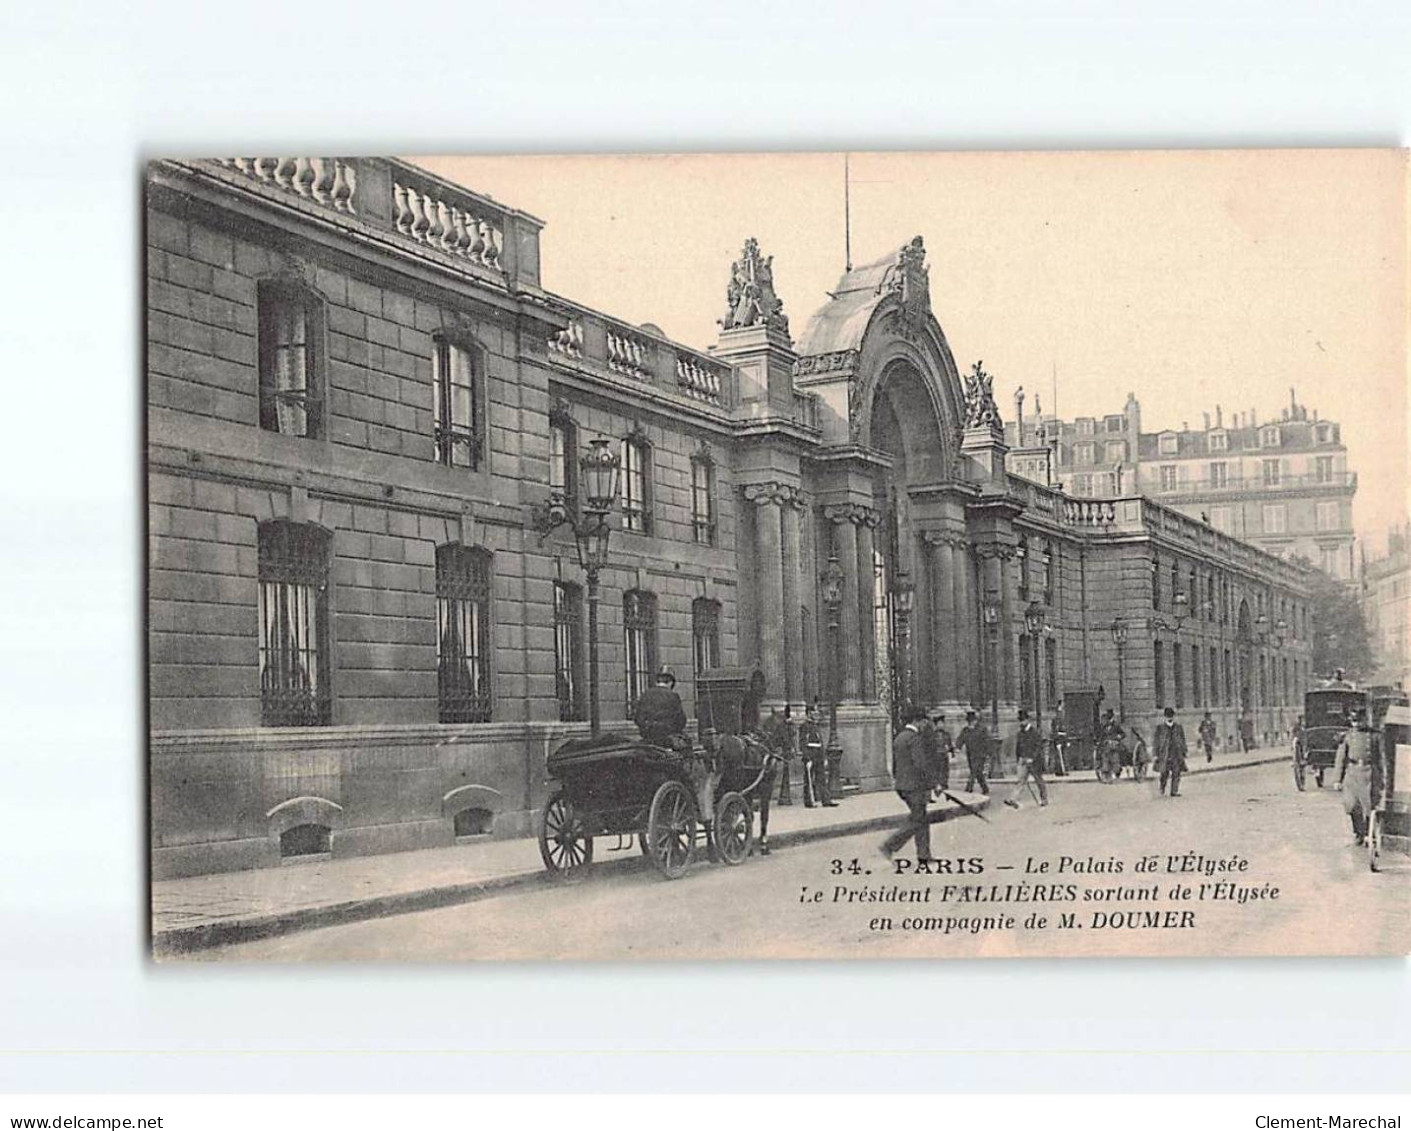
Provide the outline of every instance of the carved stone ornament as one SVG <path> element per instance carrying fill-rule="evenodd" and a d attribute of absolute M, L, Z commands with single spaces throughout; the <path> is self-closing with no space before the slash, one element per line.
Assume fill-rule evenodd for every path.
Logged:
<path fill-rule="evenodd" d="M 835 525 L 849 522 L 859 526 L 877 527 L 880 522 L 880 513 L 874 508 L 859 504 L 837 504 L 824 507 L 824 517 Z"/>
<path fill-rule="evenodd" d="M 798 488 L 792 485 L 775 481 L 771 482 L 747 485 L 743 489 L 745 500 L 760 506 L 801 506 L 801 496 Z"/>
<path fill-rule="evenodd" d="M 971 373 L 965 376 L 965 402 L 966 412 L 965 421 L 966 427 L 983 426 L 1002 428 L 1002 422 L 998 408 L 994 399 L 992 387 L 993 378 L 983 370 L 983 361 L 978 361 L 973 364 Z"/>
<path fill-rule="evenodd" d="M 893 316 L 893 326 L 899 334 L 910 339 L 917 337 L 923 329 L 930 310 L 929 289 L 929 269 L 925 263 L 925 251 L 922 237 L 918 235 L 899 251 L 896 262 L 888 268 L 878 286 L 878 294 L 889 293 L 898 297 L 899 305 Z"/>
<path fill-rule="evenodd" d="M 856 367 L 859 356 L 859 350 L 834 351 L 817 355 L 798 358 L 794 365 L 793 376 L 800 377 L 832 373 L 847 373 Z"/>
<path fill-rule="evenodd" d="M 968 548 L 970 544 L 969 539 L 962 534 L 936 530 L 921 531 L 920 537 L 925 544 L 932 547 Z"/>
<path fill-rule="evenodd" d="M 731 278 L 727 288 L 727 312 L 718 324 L 725 330 L 749 327 L 761 324 L 789 336 L 788 318 L 783 311 L 783 304 L 774 291 L 772 276 L 772 257 L 762 257 L 757 239 L 751 237 L 745 242 L 741 258 L 732 263 Z"/>

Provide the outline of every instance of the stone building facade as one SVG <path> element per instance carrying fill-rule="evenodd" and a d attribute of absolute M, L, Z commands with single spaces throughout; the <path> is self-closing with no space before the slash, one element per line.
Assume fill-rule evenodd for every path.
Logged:
<path fill-rule="evenodd" d="M 1140 402 L 1130 393 L 1121 413 L 1065 421 L 1039 414 L 1017 419 L 1006 428 L 1007 440 L 1025 451 L 1031 461 L 1046 450 L 1052 465 L 1050 480 L 1075 497 L 1111 497 L 1142 493 L 1281 557 L 1301 557 L 1336 578 L 1352 581 L 1354 542 L 1352 511 L 1357 485 L 1356 472 L 1349 469 L 1339 423 L 1321 419 L 1297 401 L 1291 389 L 1290 401 L 1277 418 L 1260 419 L 1254 410 L 1237 414 L 1227 427 L 1221 407 L 1205 415 L 1203 427 L 1142 432 Z"/>
<path fill-rule="evenodd" d="M 1411 525 L 1403 521 L 1388 532 L 1386 554 L 1362 561 L 1360 571 L 1361 600 L 1377 671 L 1370 682 L 1411 687 Z"/>
<path fill-rule="evenodd" d="M 983 704 L 1007 723 L 1021 701 L 1046 710 L 1067 688 L 1102 685 L 1138 726 L 1171 701 L 1189 721 L 1209 706 L 1230 736 L 1242 714 L 1269 737 L 1288 731 L 1307 670 L 1309 630 L 1301 570 L 1144 497 L 1080 500 L 1010 473 L 1001 417 L 979 365 L 963 381 L 932 309 L 922 240 L 846 274 L 796 339 L 773 288 L 770 262 L 750 240 L 730 272 L 719 340 L 702 352 L 552 294 L 539 275 L 539 220 L 398 160 L 254 158 L 154 162 L 147 177 L 148 570 L 153 876 L 268 866 L 292 857 L 379 852 L 526 834 L 546 794 L 545 756 L 562 739 L 587 733 L 585 595 L 572 536 L 541 529 L 548 504 L 575 502 L 577 453 L 606 438 L 624 462 L 600 609 L 601 708 L 607 729 L 630 729 L 630 702 L 660 664 L 676 670 L 688 712 L 694 713 L 694 671 L 718 665 L 758 667 L 775 702 L 802 705 L 838 693 L 844 776 L 866 790 L 888 786 L 892 701 L 904 694 L 954 709 Z M 832 560 L 843 575 L 841 604 L 824 608 L 819 578 Z M 1027 639 L 1023 615 L 1032 605 L 1046 613 L 1042 638 Z M 1128 627 L 1120 663 L 1110 625 Z"/>

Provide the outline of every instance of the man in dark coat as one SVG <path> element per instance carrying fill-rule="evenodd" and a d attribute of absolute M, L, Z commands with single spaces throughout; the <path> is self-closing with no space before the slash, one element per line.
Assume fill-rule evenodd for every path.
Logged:
<path fill-rule="evenodd" d="M 931 861 L 930 831 L 927 810 L 932 791 L 939 778 L 939 767 L 933 762 L 928 763 L 919 725 L 926 715 L 919 708 L 909 707 L 904 713 L 906 718 L 904 727 L 892 741 L 894 787 L 908 808 L 909 818 L 906 825 L 886 839 L 881 847 L 882 853 L 890 859 L 909 840 L 915 839 L 918 861 Z"/>
<path fill-rule="evenodd" d="M 819 804 L 827 807 L 837 807 L 831 795 L 827 754 L 822 733 L 819 724 L 816 704 L 808 704 L 805 719 L 799 733 L 799 742 L 804 763 L 803 772 L 804 803 L 807 808 Z"/>
<path fill-rule="evenodd" d="M 954 743 L 945 723 L 944 712 L 937 710 L 922 718 L 917 726 L 926 746 L 926 755 L 928 763 L 936 766 L 939 774 L 936 784 L 939 789 L 949 789 L 950 758 L 954 748 Z"/>
<path fill-rule="evenodd" d="M 1217 726 L 1210 711 L 1206 711 L 1198 729 L 1199 740 L 1206 755 L 1207 763 L 1213 762 L 1213 752 L 1217 737 Z"/>
<path fill-rule="evenodd" d="M 1044 760 L 1043 738 L 1030 718 L 1026 709 L 1021 708 L 1018 713 L 1020 729 L 1016 737 L 1015 753 L 1018 764 L 1018 777 L 1011 796 L 1005 799 L 1005 805 L 1017 809 L 1021 807 L 1019 798 L 1027 783 L 1031 778 L 1037 786 L 1040 807 L 1045 807 L 1048 803 L 1046 784 L 1043 775 L 1045 767 Z"/>
<path fill-rule="evenodd" d="M 674 689 L 676 681 L 673 672 L 663 667 L 657 674 L 654 686 L 641 692 L 633 715 L 643 741 L 665 747 L 673 747 L 683 738 L 687 725 L 687 718 L 680 698 Z"/>
<path fill-rule="evenodd" d="M 967 711 L 965 724 L 956 741 L 956 746 L 964 753 L 968 768 L 968 774 L 965 792 L 971 792 L 977 784 L 982 793 L 988 796 L 987 765 L 991 744 L 989 733 L 975 711 Z"/>
<path fill-rule="evenodd" d="M 1179 782 L 1182 773 L 1186 768 L 1187 742 L 1181 723 L 1176 722 L 1174 708 L 1165 707 L 1163 720 L 1156 727 L 1153 743 L 1154 758 L 1159 777 L 1159 793 L 1164 795 L 1169 781 L 1170 795 L 1174 797 L 1179 795 Z"/>

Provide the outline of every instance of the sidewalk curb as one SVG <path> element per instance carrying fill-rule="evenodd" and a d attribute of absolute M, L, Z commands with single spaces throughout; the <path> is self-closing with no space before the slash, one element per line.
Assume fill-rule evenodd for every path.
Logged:
<path fill-rule="evenodd" d="M 541 868 L 470 882 L 344 901 L 340 903 L 154 932 L 151 951 L 157 960 L 175 958 L 194 952 L 310 930 L 474 902 L 513 889 L 534 885 L 555 886 L 558 882 Z M 773 834 L 769 840 L 773 849 L 897 828 L 907 818 L 900 812 Z M 952 803 L 937 824 L 965 815 L 964 810 Z M 978 812 L 990 806 L 988 795 L 967 803 Z"/>
<path fill-rule="evenodd" d="M 1184 770 L 1183 777 L 1196 776 L 1291 761 L 1292 753 L 1285 752 L 1270 756 L 1237 762 L 1203 764 Z M 1045 772 L 1045 780 L 1050 785 L 1061 784 L 1102 784 L 1092 771 L 1088 770 L 1070 771 L 1067 775 L 1058 776 Z M 988 779 L 991 783 L 1012 784 L 1018 780 L 1015 776 Z M 1154 771 L 1148 770 L 1148 780 L 1154 780 Z"/>

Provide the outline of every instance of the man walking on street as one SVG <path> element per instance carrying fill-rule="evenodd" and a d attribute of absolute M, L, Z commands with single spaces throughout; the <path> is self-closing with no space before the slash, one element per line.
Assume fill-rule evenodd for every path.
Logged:
<path fill-rule="evenodd" d="M 990 747 L 990 736 L 974 711 L 967 711 L 965 724 L 956 741 L 957 747 L 964 752 L 968 768 L 968 774 L 965 792 L 972 792 L 977 784 L 982 793 L 988 797 L 990 791 L 986 776 Z"/>
<path fill-rule="evenodd" d="M 1179 783 L 1182 772 L 1186 769 L 1187 746 L 1183 728 L 1175 719 L 1174 708 L 1165 707 L 1163 721 L 1157 725 L 1153 743 L 1154 755 L 1159 777 L 1159 794 L 1164 795 L 1169 781 L 1171 797 L 1179 796 Z"/>
<path fill-rule="evenodd" d="M 1213 762 L 1213 751 L 1217 737 L 1217 728 L 1210 711 L 1206 710 L 1198 729 L 1199 740 L 1206 754 L 1207 763 Z"/>
<path fill-rule="evenodd" d="M 937 786 L 942 789 L 949 789 L 949 771 L 951 754 L 954 748 L 954 744 L 948 730 L 944 725 L 944 713 L 938 710 L 928 717 L 924 716 L 918 725 L 927 749 L 927 762 L 936 766 L 938 773 Z"/>
<path fill-rule="evenodd" d="M 939 777 L 938 765 L 927 762 L 925 746 L 918 725 L 925 720 L 924 710 L 909 705 L 903 712 L 905 724 L 893 741 L 893 769 L 894 787 L 910 811 L 907 824 L 886 839 L 881 847 L 882 853 L 889 858 L 896 854 L 908 840 L 915 840 L 918 862 L 931 861 L 930 831 L 927 810 L 932 791 Z"/>
<path fill-rule="evenodd" d="M 1019 766 L 1018 777 L 1013 793 L 1005 801 L 1006 806 L 1017 809 L 1021 807 L 1019 798 L 1027 783 L 1031 778 L 1037 785 L 1040 806 L 1045 807 L 1048 803 L 1046 784 L 1043 776 L 1044 768 L 1043 739 L 1028 716 L 1028 711 L 1021 708 L 1018 713 L 1020 729 L 1016 739 L 1016 758 Z"/>

